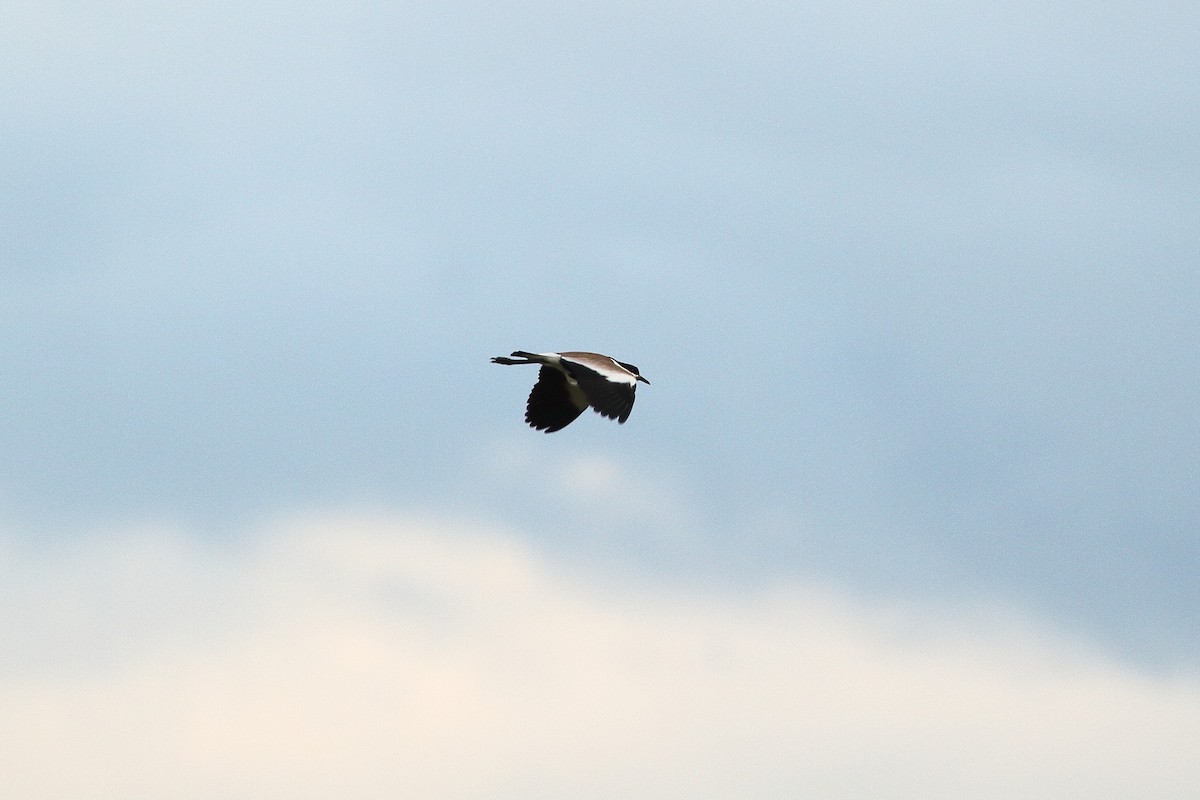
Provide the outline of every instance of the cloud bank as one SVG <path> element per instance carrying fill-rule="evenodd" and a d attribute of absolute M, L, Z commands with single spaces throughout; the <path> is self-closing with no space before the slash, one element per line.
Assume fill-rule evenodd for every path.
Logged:
<path fill-rule="evenodd" d="M 40 551 L 19 534 L 0 538 L 0 575 L 13 601 L 5 603 L 0 630 L 0 751 L 7 753 L 0 794 L 26 798 L 248 797 L 644 798 L 763 797 L 1187 797 L 1200 780 L 1200 678 L 1138 672 L 1003 609 L 879 606 L 818 585 L 782 582 L 750 590 L 661 584 L 549 556 L 525 543 L 519 530 L 382 513 L 285 519 L 242 531 L 222 541 L 156 525 L 99 532 Z"/>

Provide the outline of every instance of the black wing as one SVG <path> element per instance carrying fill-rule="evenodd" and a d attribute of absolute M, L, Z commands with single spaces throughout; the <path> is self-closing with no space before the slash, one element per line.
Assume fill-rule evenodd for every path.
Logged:
<path fill-rule="evenodd" d="M 635 384 L 612 381 L 601 374 L 572 360 L 566 365 L 590 404 L 595 411 L 605 417 L 618 420 L 622 424 L 628 419 L 635 400 Z"/>
<path fill-rule="evenodd" d="M 560 370 L 544 366 L 539 369 L 539 376 L 528 398 L 525 419 L 531 427 L 550 433 L 561 429 L 576 419 L 587 405 L 577 405 L 570 395 L 566 377 Z"/>

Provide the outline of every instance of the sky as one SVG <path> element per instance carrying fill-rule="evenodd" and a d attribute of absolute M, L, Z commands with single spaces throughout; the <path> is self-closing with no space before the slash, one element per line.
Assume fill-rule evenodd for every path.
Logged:
<path fill-rule="evenodd" d="M 1195 4 L 647 3 L 68 3 L 14 1 L 0 9 L 0 616 L 1 794 L 28 798 L 295 797 L 874 797 L 1191 798 L 1200 784 L 1200 232 L 1200 80 L 1194 67 Z M 597 350 L 638 365 L 648 379 L 625 426 L 589 414 L 551 436 L 521 421 L 534 371 L 488 364 L 514 350 Z"/>

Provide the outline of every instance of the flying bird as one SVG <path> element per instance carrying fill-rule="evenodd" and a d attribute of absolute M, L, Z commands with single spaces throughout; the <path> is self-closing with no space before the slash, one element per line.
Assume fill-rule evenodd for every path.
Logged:
<path fill-rule="evenodd" d="M 572 422 L 589 406 L 603 416 L 624 424 L 633 407 L 637 382 L 649 383 L 634 365 L 618 361 L 608 356 L 589 352 L 534 353 L 514 350 L 510 357 L 494 357 L 492 363 L 507 365 L 540 364 L 539 376 L 527 400 L 525 420 L 531 427 L 549 433 L 560 430 Z"/>

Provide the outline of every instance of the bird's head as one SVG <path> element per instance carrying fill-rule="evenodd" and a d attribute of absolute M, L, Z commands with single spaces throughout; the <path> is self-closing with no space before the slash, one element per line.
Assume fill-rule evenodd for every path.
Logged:
<path fill-rule="evenodd" d="M 641 375 L 639 369 L 635 366 L 631 364 L 623 362 L 616 362 L 619 364 L 630 372 L 635 375 L 637 381 L 640 381 L 649 384 L 651 383 Z"/>

